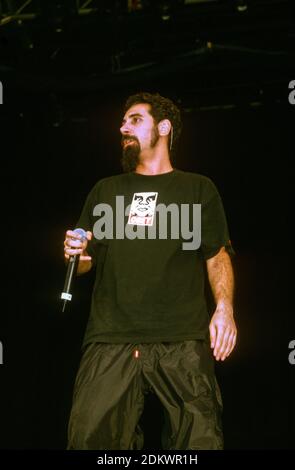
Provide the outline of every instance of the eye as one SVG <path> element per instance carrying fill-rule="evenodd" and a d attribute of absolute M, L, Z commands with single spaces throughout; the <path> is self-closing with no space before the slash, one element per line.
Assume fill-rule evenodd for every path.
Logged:
<path fill-rule="evenodd" d="M 138 117 L 132 117 L 131 122 L 133 123 L 131 124 L 136 124 L 142 120 Z"/>

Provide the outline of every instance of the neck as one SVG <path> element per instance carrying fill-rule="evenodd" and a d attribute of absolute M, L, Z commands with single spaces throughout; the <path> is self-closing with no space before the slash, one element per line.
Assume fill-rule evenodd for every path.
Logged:
<path fill-rule="evenodd" d="M 147 175 L 154 175 L 161 174 L 169 172 L 173 170 L 170 160 L 168 151 L 166 149 L 163 151 L 155 151 L 151 154 L 141 154 L 139 158 L 139 162 L 136 168 L 135 172 L 140 174 Z"/>

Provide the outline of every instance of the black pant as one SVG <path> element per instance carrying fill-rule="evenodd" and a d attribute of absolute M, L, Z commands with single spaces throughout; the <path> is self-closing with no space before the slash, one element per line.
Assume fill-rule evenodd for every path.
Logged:
<path fill-rule="evenodd" d="M 68 449 L 90 449 L 94 450 L 119 449 L 141 449 L 143 445 L 143 434 L 138 424 L 144 405 L 144 394 L 151 388 L 164 407 L 165 425 L 162 431 L 162 449 L 223 449 L 223 439 L 220 419 L 222 406 L 221 396 L 214 372 L 214 362 L 208 343 L 202 340 L 190 340 L 179 342 L 128 344 L 94 343 L 88 346 L 82 358 L 75 384 L 73 402 L 68 431 Z"/>

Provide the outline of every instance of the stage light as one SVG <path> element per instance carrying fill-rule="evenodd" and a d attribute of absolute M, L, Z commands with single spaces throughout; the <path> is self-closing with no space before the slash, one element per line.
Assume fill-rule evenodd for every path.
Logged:
<path fill-rule="evenodd" d="M 236 10 L 240 13 L 244 13 L 248 10 L 248 6 L 247 1 L 243 0 L 235 0 L 236 6 Z"/>
<path fill-rule="evenodd" d="M 142 10 L 144 6 L 142 0 L 128 0 L 128 12 L 140 11 Z"/>

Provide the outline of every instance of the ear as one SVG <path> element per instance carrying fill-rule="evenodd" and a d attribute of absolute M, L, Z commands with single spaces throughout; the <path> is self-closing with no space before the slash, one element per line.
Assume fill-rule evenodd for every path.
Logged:
<path fill-rule="evenodd" d="M 169 135 L 171 128 L 171 124 L 170 120 L 166 119 L 164 119 L 158 123 L 158 128 L 160 136 L 164 136 Z"/>

